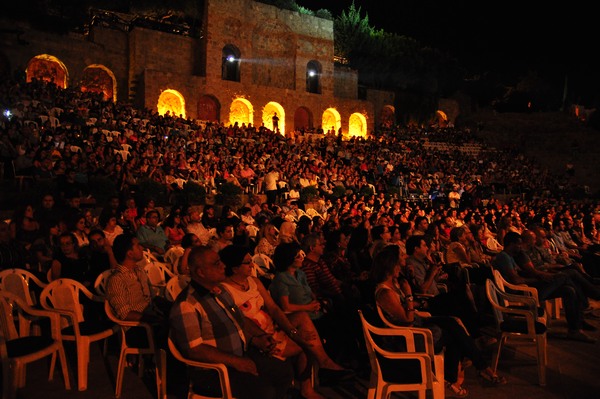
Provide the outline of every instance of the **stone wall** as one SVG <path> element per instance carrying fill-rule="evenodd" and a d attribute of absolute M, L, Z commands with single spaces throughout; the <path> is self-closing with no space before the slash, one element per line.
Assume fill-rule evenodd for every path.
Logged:
<path fill-rule="evenodd" d="M 324 111 L 334 107 L 340 114 L 343 133 L 347 133 L 349 117 L 355 112 L 363 113 L 367 121 L 367 132 L 372 131 L 376 110 L 372 103 L 357 99 L 357 73 L 347 68 L 335 68 L 333 62 L 333 21 L 301 14 L 250 0 L 207 0 L 205 14 L 206 29 L 202 38 L 198 39 L 137 27 L 130 31 L 94 25 L 88 35 L 78 34 L 59 35 L 35 31 L 29 26 L 5 20 L 1 23 L 8 30 L 15 28 L 24 32 L 19 38 L 16 34 L 0 33 L 0 54 L 10 61 L 10 70 L 20 69 L 24 70 L 31 59 L 42 54 L 49 54 L 62 62 L 67 70 L 69 86 L 78 85 L 84 69 L 90 65 L 103 65 L 115 76 L 117 100 L 156 110 L 159 96 L 166 89 L 176 90 L 185 98 L 186 117 L 197 118 L 200 100 L 204 95 L 214 98 L 218 104 L 220 121 L 228 124 L 231 103 L 235 98 L 242 97 L 251 103 L 254 111 L 253 124 L 261 126 L 263 109 L 270 102 L 278 103 L 285 112 L 280 118 L 288 131 L 294 129 L 295 113 L 301 108 L 309 113 L 312 127 L 320 126 Z M 222 49 L 228 44 L 236 46 L 241 52 L 241 73 L 240 82 L 221 80 Z M 314 60 L 321 65 L 320 94 L 306 92 L 307 63 Z"/>

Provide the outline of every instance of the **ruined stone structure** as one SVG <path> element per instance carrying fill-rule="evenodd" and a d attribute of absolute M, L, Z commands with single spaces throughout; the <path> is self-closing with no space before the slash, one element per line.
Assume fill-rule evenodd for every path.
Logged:
<path fill-rule="evenodd" d="M 85 90 L 101 92 L 107 98 L 186 117 L 203 120 L 216 120 L 226 124 L 243 123 L 272 128 L 274 112 L 279 116 L 278 128 L 282 134 L 299 129 L 317 129 L 341 131 L 347 136 L 366 136 L 385 118 L 394 118 L 393 93 L 373 92 L 364 101 L 358 98 L 358 73 L 346 67 L 334 65 L 333 21 L 301 14 L 250 0 L 205 0 L 203 35 L 198 38 L 135 26 L 120 28 L 118 24 L 94 24 L 87 34 L 56 35 L 34 31 L 30 27 L 11 21 L 1 22 L 10 29 L 0 34 L 0 55 L 11 70 L 20 69 L 26 70 L 28 80 L 34 77 L 52 81 L 64 87 L 78 86 Z M 126 23 L 128 16 L 119 15 L 120 20 Z M 18 34 L 7 33 L 12 29 L 23 32 Z"/>

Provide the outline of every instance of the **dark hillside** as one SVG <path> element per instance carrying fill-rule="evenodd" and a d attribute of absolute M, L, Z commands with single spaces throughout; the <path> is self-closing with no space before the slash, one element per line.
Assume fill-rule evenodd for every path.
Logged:
<path fill-rule="evenodd" d="M 490 145 L 499 148 L 514 146 L 526 155 L 533 158 L 542 166 L 548 169 L 551 173 L 566 176 L 566 165 L 571 162 L 575 171 L 572 181 L 573 184 L 588 186 L 591 192 L 597 196 L 600 192 L 600 132 L 587 126 L 573 117 L 560 112 L 550 113 L 499 113 L 490 111 L 474 114 L 464 120 L 465 124 L 474 128 L 478 136 Z"/>

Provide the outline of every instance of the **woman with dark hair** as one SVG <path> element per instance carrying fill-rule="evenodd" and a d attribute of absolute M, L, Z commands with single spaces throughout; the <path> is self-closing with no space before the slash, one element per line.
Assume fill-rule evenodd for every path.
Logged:
<path fill-rule="evenodd" d="M 73 234 L 77 241 L 78 249 L 89 245 L 89 241 L 88 234 L 86 228 L 86 224 L 85 217 L 83 213 L 79 213 L 68 216 L 66 221 L 67 225 L 67 231 Z"/>
<path fill-rule="evenodd" d="M 267 290 L 258 278 L 252 276 L 255 266 L 249 248 L 231 245 L 218 252 L 221 260 L 225 265 L 225 273 L 227 277 L 223 285 L 229 291 L 235 302 L 246 318 L 257 324 L 273 341 L 274 349 L 271 355 L 283 359 L 294 357 L 296 373 L 300 382 L 300 390 L 303 397 L 317 399 L 324 398 L 313 388 L 310 378 L 310 372 L 313 360 L 317 362 L 321 370 L 329 370 L 322 373 L 343 373 L 343 368 L 330 359 L 323 347 L 317 331 L 306 312 L 294 312 L 286 315 L 274 301 Z"/>
<path fill-rule="evenodd" d="M 204 226 L 205 228 L 209 229 L 213 228 L 217 228 L 217 227 L 219 220 L 215 213 L 215 208 L 211 205 L 206 205 L 203 209 L 202 215 L 201 218 L 201 222 Z"/>
<path fill-rule="evenodd" d="M 181 211 L 180 209 L 176 209 L 169 213 L 169 214 L 162 223 L 163 228 L 167 237 L 169 241 L 169 245 L 173 246 L 180 245 L 185 233 L 182 222 Z"/>
<path fill-rule="evenodd" d="M 372 259 L 382 248 L 388 245 L 391 235 L 391 234 L 388 226 L 383 224 L 379 224 L 371 227 L 371 233 L 372 243 L 369 249 L 369 253 Z"/>
<path fill-rule="evenodd" d="M 232 207 L 228 205 L 224 205 L 221 211 L 221 215 L 219 219 L 219 223 L 225 221 L 231 223 L 235 219 L 239 219 L 239 216 L 233 211 Z"/>
<path fill-rule="evenodd" d="M 99 222 L 101 228 L 108 243 L 112 246 L 115 238 L 119 235 L 125 233 L 122 227 L 118 225 L 117 218 L 116 216 L 108 213 L 104 213 L 106 214 L 101 215 Z"/>
<path fill-rule="evenodd" d="M 323 316 L 323 312 L 321 308 L 321 304 L 309 286 L 306 275 L 301 269 L 305 254 L 302 250 L 300 244 L 296 242 L 284 243 L 277 246 L 273 255 L 273 261 L 277 273 L 269 288 L 273 298 L 285 312 L 292 312 L 303 311 L 308 312 L 311 319 L 316 320 Z"/>
<path fill-rule="evenodd" d="M 41 236 L 40 224 L 36 219 L 33 205 L 29 204 L 25 204 L 25 205 L 18 207 L 13 213 L 9 226 L 10 236 L 12 240 L 14 240 L 22 245 L 28 250 L 36 239 Z"/>
<path fill-rule="evenodd" d="M 306 312 L 314 324 L 321 337 L 324 337 L 326 342 L 334 345 L 344 341 L 346 331 L 339 331 L 335 325 L 336 321 L 327 314 L 308 283 L 306 275 L 301 269 L 305 255 L 298 243 L 292 242 L 278 245 L 273 256 L 276 274 L 269 287 L 269 291 L 273 299 L 285 313 Z M 354 373 L 350 370 L 325 372 L 319 374 L 327 379 L 341 377 L 345 379 L 351 377 Z M 329 368 L 335 370 L 344 370 L 332 361 L 333 365 Z M 338 322 L 338 326 L 344 325 Z"/>
<path fill-rule="evenodd" d="M 311 218 L 306 215 L 302 215 L 299 219 L 296 225 L 295 233 L 298 241 L 301 242 L 303 238 L 311 233 L 313 226 L 313 222 Z"/>
<path fill-rule="evenodd" d="M 495 385 L 506 384 L 506 379 L 497 375 L 490 367 L 458 318 L 441 316 L 431 316 L 419 312 L 415 307 L 411 286 L 402 272 L 405 261 L 404 257 L 399 255 L 398 246 L 390 245 L 380 251 L 374 259 L 371 277 L 376 285 L 375 292 L 375 299 L 376 303 L 391 322 L 400 326 L 411 326 L 427 328 L 432 330 L 437 351 L 441 351 L 444 346 L 444 371 L 448 396 L 459 397 L 464 397 L 468 395 L 467 389 L 462 386 L 459 377 L 461 361 L 465 358 L 469 358 L 477 368 L 479 377 Z"/>
<path fill-rule="evenodd" d="M 360 301 L 364 298 L 364 293 L 369 290 L 370 284 L 368 284 L 368 272 L 364 271 L 357 275 L 352 269 L 350 262 L 346 257 L 346 253 L 350 236 L 352 231 L 350 227 L 344 227 L 346 228 L 334 230 L 327 235 L 324 251 L 322 258 L 330 268 L 334 276 L 342 282 L 342 291 L 345 297 Z"/>
<path fill-rule="evenodd" d="M 89 288 L 93 282 L 88 274 L 89 266 L 86 260 L 80 256 L 77 240 L 73 233 L 69 232 L 59 234 L 59 247 L 57 253 L 54 254 L 51 266 L 51 279 L 55 280 L 59 278 L 69 278 L 80 282 Z"/>
<path fill-rule="evenodd" d="M 351 233 L 347 247 L 346 256 L 351 265 L 353 272 L 358 275 L 365 271 L 369 271 L 371 267 L 372 259 L 369 252 L 370 238 L 370 231 L 363 225 L 358 225 Z"/>
<path fill-rule="evenodd" d="M 190 275 L 189 265 L 188 261 L 189 255 L 193 247 L 201 245 L 201 240 L 196 234 L 192 233 L 186 233 L 181 241 L 181 245 L 184 249 L 184 253 L 182 255 L 178 260 L 176 265 L 177 271 L 179 275 Z"/>

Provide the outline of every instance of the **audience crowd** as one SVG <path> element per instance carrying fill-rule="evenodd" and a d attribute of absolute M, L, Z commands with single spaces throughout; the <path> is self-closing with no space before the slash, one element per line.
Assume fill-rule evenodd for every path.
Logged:
<path fill-rule="evenodd" d="M 232 369 L 234 395 L 249 385 L 266 397 L 279 397 L 295 373 L 305 397 L 323 397 L 307 383 L 306 366 L 318 362 L 324 382 L 345 380 L 361 367 L 362 334 L 356 309 L 376 304 L 376 285 L 384 283 L 402 299 L 389 299 L 384 308 L 393 316 L 396 305 L 406 307 L 397 318 L 399 325 L 413 325 L 415 308 L 430 313 L 457 346 L 451 353 L 454 364 L 471 355 L 482 376 L 495 384 L 507 381 L 490 370 L 475 345 L 486 345 L 481 333 L 488 305 L 481 290 L 495 267 L 515 282 L 536 284 L 546 298 L 561 297 L 567 307 L 568 337 L 577 341 L 594 342 L 583 330 L 594 328 L 585 321 L 590 299 L 600 299 L 597 283 L 600 276 L 600 203 L 590 199 L 573 201 L 568 197 L 569 179 L 552 175 L 517 151 L 490 149 L 466 128 L 382 128 L 365 138 L 346 138 L 330 133 L 313 140 L 296 131 L 283 136 L 262 127 L 195 121 L 103 100 L 98 95 L 38 82 L 28 83 L 7 79 L 1 83 L 0 102 L 7 110 L 0 121 L 0 151 L 4 180 L 27 175 L 35 182 L 51 182 L 55 189 L 19 205 L 8 220 L 0 221 L 0 269 L 27 268 L 44 279 L 73 278 L 90 287 L 102 270 L 115 269 L 107 290 L 118 317 L 147 318 L 162 325 L 161 338 L 170 325 L 176 345 L 187 355 L 222 362 Z M 169 265 L 169 249 L 180 248 L 182 256 L 170 265 L 176 274 L 190 275 L 192 283 L 172 305 L 157 302 L 145 287 L 130 288 L 146 280 L 133 278 L 146 253 Z M 226 182 L 239 186 L 250 200 L 238 207 L 189 204 L 179 201 L 178 193 L 188 184 L 197 184 L 215 195 Z M 165 186 L 171 201 L 158 207 L 152 199 L 136 197 L 139 184 L 147 178 Z M 117 189 L 106 202 L 96 203 L 89 182 L 97 176 L 116 182 Z M 201 317 L 212 317 L 216 306 L 225 306 L 234 316 L 224 319 L 226 335 Z M 451 396 L 467 396 L 457 369 L 452 368 L 448 388 Z M 280 380 L 253 379 L 259 369 L 279 370 Z M 249 301 L 266 309 L 242 322 Z M 434 298 L 413 304 L 413 297 L 425 292 Z M 295 357 L 294 367 L 280 368 L 287 357 Z M 307 187 L 315 187 L 316 197 L 307 202 Z M 306 344 L 321 336 L 324 347 Z M 264 355 L 273 354 L 277 361 L 265 361 Z M 259 264 L 258 253 L 271 261 Z M 258 351 L 244 352 L 252 343 Z"/>

